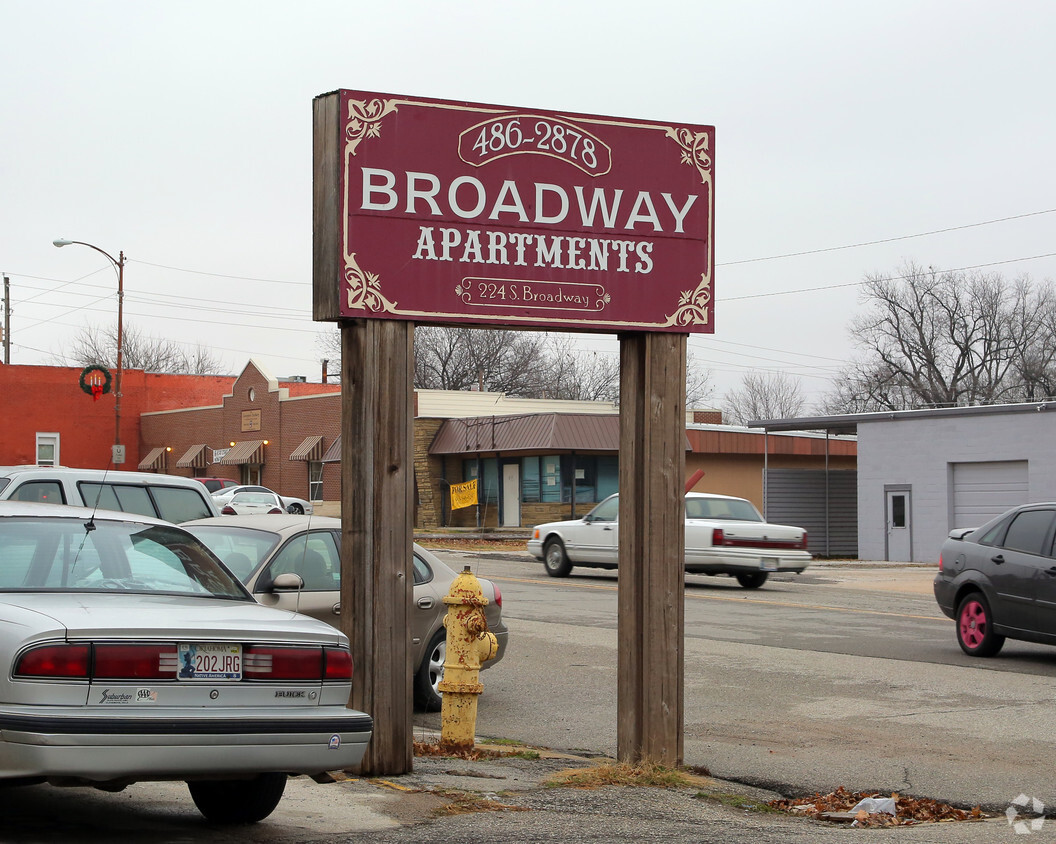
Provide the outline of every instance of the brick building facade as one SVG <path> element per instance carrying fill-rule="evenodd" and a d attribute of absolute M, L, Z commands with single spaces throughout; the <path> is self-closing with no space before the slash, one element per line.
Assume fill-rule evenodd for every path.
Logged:
<path fill-rule="evenodd" d="M 518 399 L 499 394 L 416 391 L 413 437 L 416 527 L 523 526 L 582 515 L 616 488 L 618 476 L 618 409 L 614 404 Z M 277 380 L 252 360 L 238 376 L 153 375 L 130 369 L 123 374 L 122 439 L 128 450 L 125 469 L 151 470 L 191 477 L 217 477 L 265 485 L 282 494 L 314 501 L 320 514 L 338 514 L 341 494 L 340 448 L 341 398 L 339 385 Z M 0 427 L 0 464 L 36 463 L 42 459 L 41 437 L 56 436 L 55 462 L 74 467 L 106 468 L 114 432 L 113 395 L 95 401 L 78 388 L 79 368 L 0 366 L 0 389 L 5 390 L 5 424 Z M 686 424 L 686 477 L 705 472 L 694 488 L 744 497 L 764 508 L 764 474 L 775 469 L 854 470 L 857 443 L 798 433 L 775 435 L 722 425 L 719 411 L 696 411 Z M 450 485 L 478 478 L 481 506 L 451 510 Z"/>

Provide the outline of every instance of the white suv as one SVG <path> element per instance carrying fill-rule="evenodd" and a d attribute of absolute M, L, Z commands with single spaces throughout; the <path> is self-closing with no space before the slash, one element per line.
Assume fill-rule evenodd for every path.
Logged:
<path fill-rule="evenodd" d="M 176 523 L 219 515 L 218 510 L 204 486 L 195 479 L 172 475 L 59 467 L 9 466 L 0 468 L 0 499 L 75 505 L 133 513 L 157 518 Z"/>

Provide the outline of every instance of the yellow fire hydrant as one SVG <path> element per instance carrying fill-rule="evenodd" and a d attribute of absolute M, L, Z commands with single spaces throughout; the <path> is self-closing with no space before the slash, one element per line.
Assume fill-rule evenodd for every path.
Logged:
<path fill-rule="evenodd" d="M 488 601 L 483 595 L 480 583 L 467 565 L 453 582 L 448 594 L 443 599 L 448 608 L 444 621 L 446 629 L 446 653 L 443 679 L 437 686 L 442 695 L 441 720 L 441 745 L 456 750 L 470 750 L 474 747 L 475 729 L 478 697 L 484 689 L 479 680 L 479 672 L 483 663 L 497 655 L 498 645 L 495 635 L 488 630 L 484 610 Z"/>

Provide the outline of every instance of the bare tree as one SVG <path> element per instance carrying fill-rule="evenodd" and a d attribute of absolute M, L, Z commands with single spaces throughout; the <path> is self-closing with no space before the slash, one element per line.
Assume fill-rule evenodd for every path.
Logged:
<path fill-rule="evenodd" d="M 572 338 L 568 334 L 559 334 L 548 335 L 545 348 L 547 363 L 541 375 L 539 397 L 544 398 L 592 401 L 618 401 L 619 391 L 619 355 L 577 349 Z"/>
<path fill-rule="evenodd" d="M 156 338 L 145 334 L 133 324 L 124 323 L 122 329 L 122 366 L 126 369 L 138 369 L 155 373 L 178 373 L 199 375 L 219 373 L 223 367 L 221 360 L 204 346 L 198 344 L 188 351 L 174 341 Z M 59 362 L 66 365 L 86 366 L 100 364 L 112 369 L 117 366 L 117 324 L 108 327 L 86 326 L 76 335 L 68 352 L 59 356 Z"/>
<path fill-rule="evenodd" d="M 422 389 L 464 390 L 481 388 L 527 398 L 619 402 L 619 355 L 578 349 L 568 334 L 426 326 L 415 327 L 415 362 L 414 387 Z M 709 399 L 712 391 L 710 371 L 698 366 L 690 355 L 687 365 L 687 407 Z M 340 332 L 335 330 L 319 335 L 318 346 L 327 360 L 340 361 Z"/>
<path fill-rule="evenodd" d="M 864 294 L 870 308 L 853 320 L 851 329 L 864 353 L 843 371 L 823 403 L 827 412 L 857 412 L 1029 400 L 1049 395 L 1056 386 L 1056 299 L 1050 286 L 1036 287 L 1026 276 L 1010 283 L 997 274 L 942 272 L 910 263 L 903 266 L 899 277 L 870 276 L 866 280 Z"/>
<path fill-rule="evenodd" d="M 522 396 L 530 396 L 539 393 L 541 372 L 545 363 L 544 338 L 538 333 L 456 327 L 420 326 L 415 329 L 415 387 L 429 389 L 464 390 L 473 388 Z"/>
<path fill-rule="evenodd" d="M 791 418 L 801 414 L 805 403 L 800 382 L 783 373 L 769 372 L 749 372 L 743 377 L 740 387 L 730 391 L 725 395 L 723 411 L 725 419 L 732 424 L 743 425 L 752 420 Z"/>
<path fill-rule="evenodd" d="M 702 404 L 711 400 L 714 389 L 710 370 L 701 366 L 692 353 L 687 353 L 686 408 L 698 407 Z"/>

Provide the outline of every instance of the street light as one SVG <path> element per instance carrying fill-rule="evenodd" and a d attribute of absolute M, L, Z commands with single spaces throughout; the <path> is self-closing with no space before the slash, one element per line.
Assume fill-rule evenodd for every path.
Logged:
<path fill-rule="evenodd" d="M 123 344 L 123 270 L 125 262 L 123 251 L 119 251 L 119 258 L 115 259 L 104 250 L 89 243 L 64 239 L 60 238 L 53 241 L 53 246 L 62 247 L 73 244 L 86 246 L 102 254 L 116 267 L 118 274 L 118 310 L 117 333 L 117 362 L 115 382 L 115 446 L 120 446 L 120 412 L 122 392 L 122 382 L 123 360 L 122 356 Z M 123 463 L 124 459 L 116 460 L 119 449 L 114 449 L 114 463 Z"/>

